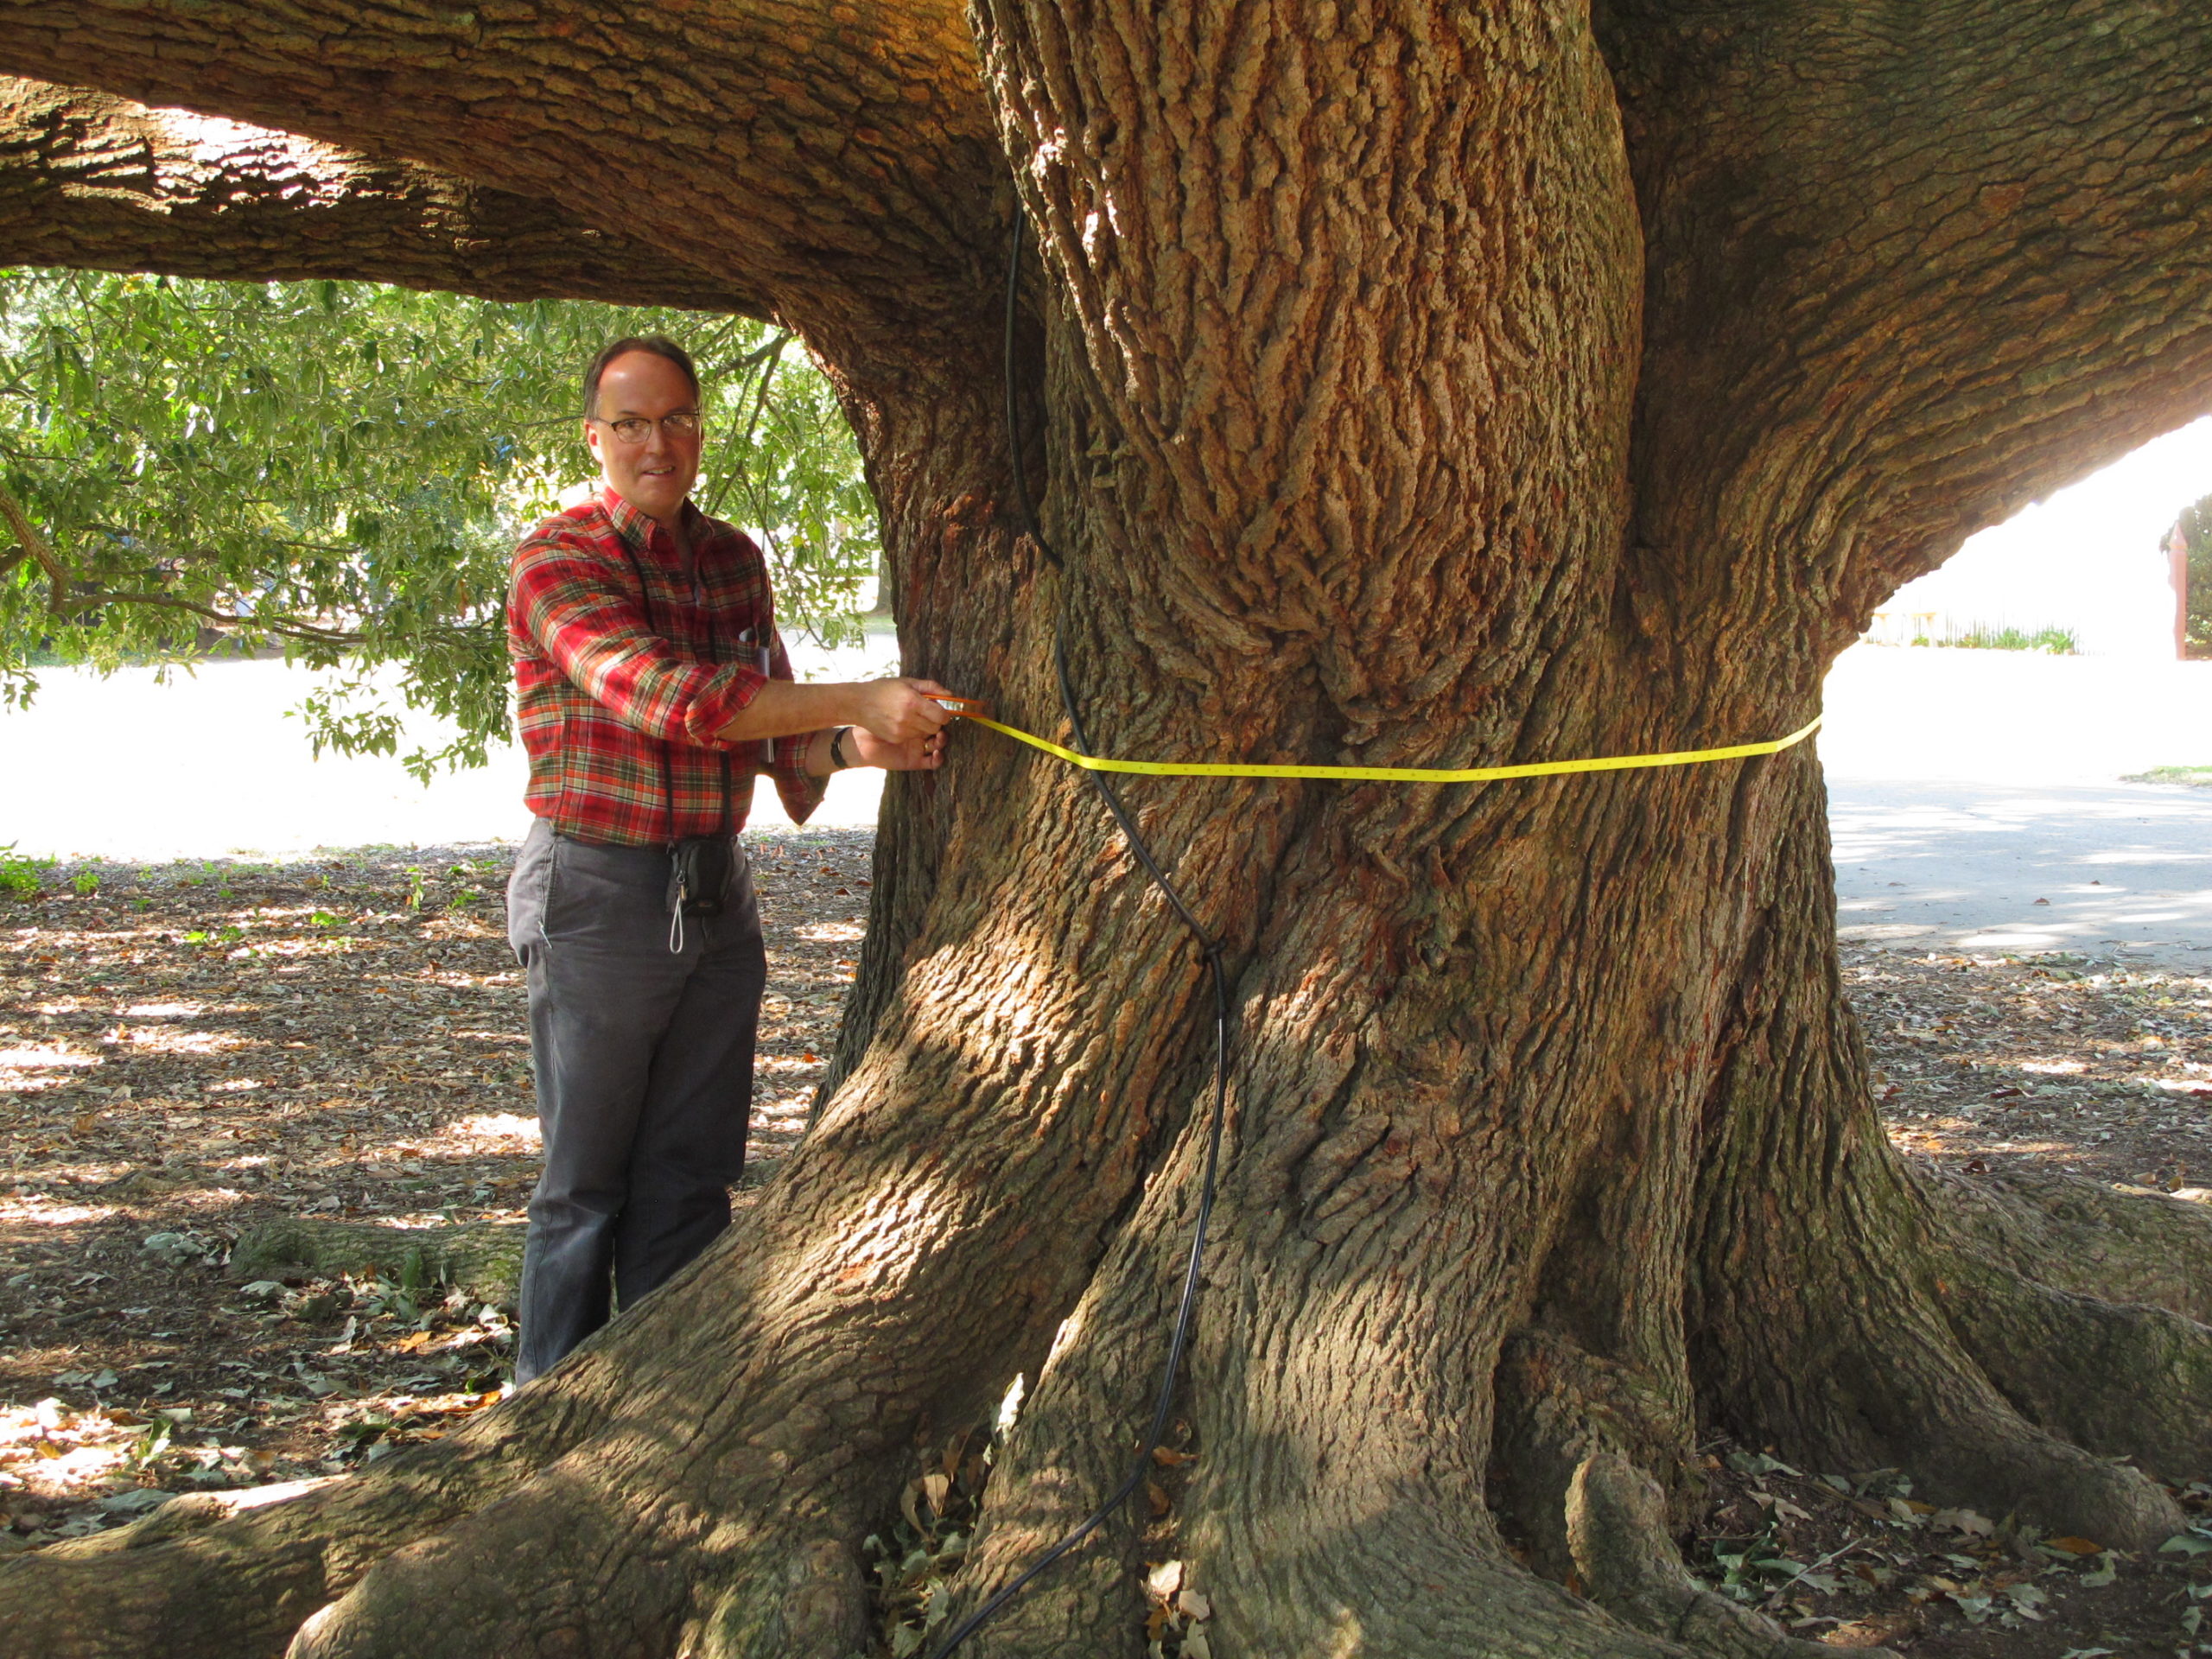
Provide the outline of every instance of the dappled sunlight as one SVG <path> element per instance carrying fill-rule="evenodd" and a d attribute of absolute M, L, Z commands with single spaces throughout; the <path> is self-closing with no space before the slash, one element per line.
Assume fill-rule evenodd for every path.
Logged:
<path fill-rule="evenodd" d="M 1846 982 L 1868 1034 L 1877 1094 L 1893 1143 L 1912 1151 L 1965 1162 L 2024 1157 L 2116 1182 L 2194 1196 L 2212 1184 L 2212 977 L 2088 965 L 2078 957 L 1941 954 L 1922 957 L 1862 949 L 1847 953 Z"/>
<path fill-rule="evenodd" d="M 1839 880 L 1839 933 L 1846 942 L 1917 942 L 1986 952 L 2115 949 L 2188 952 L 2212 934 L 2212 793 L 2171 788 L 2034 789 L 1980 786 L 1941 791 L 1914 785 L 1891 785 L 1866 800 L 1848 796 L 1831 801 L 1831 835 Z"/>
<path fill-rule="evenodd" d="M 540 1127 L 535 1116 L 524 1116 L 514 1112 L 474 1116 L 449 1122 L 440 1127 L 440 1144 L 464 1154 L 471 1151 L 510 1153 L 537 1147 L 541 1141 Z"/>
<path fill-rule="evenodd" d="M 333 1474 L 448 1430 L 497 1395 L 512 1331 L 505 1312 L 441 1284 L 408 1289 L 363 1273 L 226 1274 L 226 1257 L 242 1236 L 285 1217 L 409 1229 L 518 1230 L 540 1157 L 523 991 L 498 904 L 504 861 L 390 852 L 274 866 L 237 863 L 50 871 L 35 899 L 0 899 L 0 1408 L 21 1414 L 49 1399 L 71 1417 L 38 1444 L 16 1417 L 0 1451 L 0 1549 L 105 1528 L 180 1490 L 216 1494 L 279 1478 Z M 755 854 L 771 966 L 748 1186 L 767 1179 L 799 1133 L 854 968 L 852 943 L 804 938 L 816 925 L 860 932 L 868 836 L 763 836 Z"/>
<path fill-rule="evenodd" d="M 930 1180 L 909 1178 L 897 1191 L 881 1190 L 865 1205 L 843 1212 L 836 1229 L 816 1248 L 790 1258 L 775 1274 L 788 1300 L 798 1302 L 826 1287 L 838 1294 L 882 1296 L 899 1288 L 931 1249 L 941 1244 L 958 1211 L 943 1199 L 942 1188 Z"/>

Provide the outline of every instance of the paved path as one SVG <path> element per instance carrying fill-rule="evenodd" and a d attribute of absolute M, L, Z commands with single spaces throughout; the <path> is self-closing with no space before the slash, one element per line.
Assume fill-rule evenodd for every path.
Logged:
<path fill-rule="evenodd" d="M 1840 932 L 1845 938 L 1917 949 L 1944 948 L 1985 953 L 2063 950 L 2212 972 L 2212 791 L 2171 785 L 1966 785 L 1832 779 L 1830 815 L 1837 876 Z"/>
<path fill-rule="evenodd" d="M 1826 686 L 1828 721 L 1819 740 L 1830 791 L 1840 931 L 1846 938 L 1912 948 L 1995 952 L 2062 950 L 2212 971 L 2212 789 L 2122 783 L 2123 775 L 2164 765 L 2212 765 L 2212 664 L 2104 658 L 2057 658 L 2025 653 L 1859 647 L 1839 661 Z"/>

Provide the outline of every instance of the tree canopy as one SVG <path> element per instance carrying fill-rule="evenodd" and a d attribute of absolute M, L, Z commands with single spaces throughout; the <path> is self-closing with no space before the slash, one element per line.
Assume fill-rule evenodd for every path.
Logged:
<path fill-rule="evenodd" d="M 452 720 L 458 736 L 442 753 L 413 753 L 413 766 L 476 762 L 506 724 L 506 662 L 501 607 L 507 558 L 519 533 L 592 473 L 577 434 L 579 369 L 601 343 L 626 334 L 664 332 L 688 341 L 700 364 L 711 424 L 701 506 L 753 527 L 769 555 L 785 624 L 834 644 L 856 636 L 855 600 L 879 561 L 875 512 L 833 391 L 790 333 L 746 317 L 552 299 L 507 302 L 332 279 L 273 284 L 25 269 L 0 277 L 0 681 L 13 701 L 30 695 L 40 663 L 115 664 L 179 655 L 216 630 L 232 648 L 280 646 L 296 661 L 344 671 L 306 705 L 316 742 L 344 751 L 392 752 L 401 723 L 376 691 L 378 668 L 393 665 L 404 701 Z"/>

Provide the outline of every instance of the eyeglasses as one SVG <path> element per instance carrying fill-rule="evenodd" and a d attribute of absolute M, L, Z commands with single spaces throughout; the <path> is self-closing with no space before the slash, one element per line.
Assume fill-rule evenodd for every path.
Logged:
<path fill-rule="evenodd" d="M 629 444 L 641 444 L 647 441 L 657 423 L 647 417 L 629 416 L 609 422 L 588 416 L 594 423 L 608 427 L 620 440 Z M 696 436 L 701 429 L 702 416 L 696 411 L 677 411 L 660 417 L 658 423 L 671 437 L 685 438 Z"/>

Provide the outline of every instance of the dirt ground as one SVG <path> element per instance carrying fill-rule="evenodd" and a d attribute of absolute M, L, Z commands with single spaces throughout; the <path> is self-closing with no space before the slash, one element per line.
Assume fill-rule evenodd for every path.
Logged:
<path fill-rule="evenodd" d="M 518 1224 L 535 1173 L 536 1137 L 520 979 L 501 932 L 505 848 L 340 851 L 296 862 L 0 868 L 0 1554 L 119 1524 L 180 1491 L 340 1476 L 497 1401 L 513 1334 L 505 1300 L 404 1271 L 235 1273 L 231 1251 L 257 1229 L 296 1217 L 397 1224 Z M 2200 1599 L 2211 1594 L 2212 1487 L 2176 1488 L 2203 1526 L 2142 1557 L 1922 1502 L 1904 1471 L 1795 1470 L 1765 1449 L 1714 1442 L 1692 1561 L 1713 1586 L 1823 1643 L 1955 1659 L 2069 1659 L 2196 1653 Z M 2212 981 L 2076 957 L 1922 957 L 1853 948 L 1845 958 L 1894 1141 L 1910 1154 L 1975 1167 L 2026 1159 L 2212 1203 Z M 769 1179 L 801 1132 L 865 926 L 871 831 L 762 836 L 753 844 L 771 962 L 747 1190 Z M 885 1583 L 886 1650 L 912 1652 L 958 1543 L 988 1460 L 963 1443 L 873 1542 Z M 1168 1561 L 1150 1630 L 1162 1655 L 1204 1652 L 1203 1624 L 1178 1600 Z"/>

